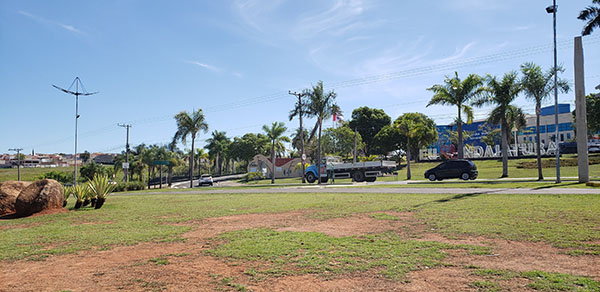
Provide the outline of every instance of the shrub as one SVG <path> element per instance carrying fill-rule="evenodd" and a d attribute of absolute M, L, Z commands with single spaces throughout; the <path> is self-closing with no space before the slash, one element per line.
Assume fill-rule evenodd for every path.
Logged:
<path fill-rule="evenodd" d="M 73 174 L 68 172 L 50 171 L 38 177 L 37 179 L 52 179 L 64 184 L 72 183 L 73 181 Z"/>
<path fill-rule="evenodd" d="M 143 190 L 147 187 L 146 186 L 144 182 L 136 181 L 132 181 L 128 182 L 121 182 L 117 183 L 113 192 L 123 192 L 128 191 Z"/>
<path fill-rule="evenodd" d="M 101 208 L 106 198 L 113 190 L 115 188 L 116 184 L 110 181 L 106 175 L 99 175 L 95 174 L 93 179 L 88 182 L 88 186 L 90 194 L 97 199 L 95 206 L 95 210 Z"/>
<path fill-rule="evenodd" d="M 260 172 L 249 172 L 244 176 L 243 180 L 246 182 L 258 180 L 264 179 L 264 177 L 262 173 Z"/>

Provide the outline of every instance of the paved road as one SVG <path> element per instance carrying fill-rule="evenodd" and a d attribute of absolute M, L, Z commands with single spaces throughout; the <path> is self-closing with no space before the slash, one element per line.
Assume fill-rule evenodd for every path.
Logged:
<path fill-rule="evenodd" d="M 328 185 L 324 186 L 312 185 L 309 186 L 271 187 L 256 187 L 250 186 L 237 189 L 228 188 L 210 187 L 199 189 L 196 191 L 168 191 L 165 193 L 174 194 L 213 194 L 246 193 L 388 193 L 411 194 L 484 194 L 488 193 L 493 194 L 593 194 L 600 195 L 600 189 L 574 188 L 521 188 L 517 189 L 503 188 L 435 188 L 413 187 L 362 187 L 355 185 Z"/>
<path fill-rule="evenodd" d="M 213 178 L 213 180 L 214 184 L 218 186 L 220 185 L 231 186 L 231 184 L 226 182 L 230 180 L 235 180 L 240 179 L 245 175 L 243 174 L 239 174 L 235 175 L 231 175 L 218 177 Z M 171 188 L 178 189 L 185 188 L 189 188 L 189 180 L 187 181 L 173 183 Z M 194 188 L 198 185 L 199 181 L 197 179 L 193 181 Z"/>

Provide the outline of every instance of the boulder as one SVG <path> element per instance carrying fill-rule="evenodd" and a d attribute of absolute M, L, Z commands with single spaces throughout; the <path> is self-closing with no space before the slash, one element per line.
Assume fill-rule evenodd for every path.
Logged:
<path fill-rule="evenodd" d="M 31 184 L 31 182 L 19 181 L 7 181 L 0 184 L 0 215 L 2 215 L 15 212 L 15 203 L 17 198 L 19 194 L 23 189 Z"/>
<path fill-rule="evenodd" d="M 15 205 L 16 216 L 28 216 L 41 211 L 52 209 L 62 208 L 64 199 L 63 194 L 63 186 L 55 180 L 49 179 L 42 179 L 31 184 L 22 190 L 16 200 Z"/>

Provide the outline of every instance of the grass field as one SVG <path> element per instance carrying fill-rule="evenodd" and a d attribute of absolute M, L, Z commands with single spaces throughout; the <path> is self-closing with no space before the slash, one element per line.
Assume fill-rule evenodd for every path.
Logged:
<path fill-rule="evenodd" d="M 185 234 L 198 231 L 195 226 L 210 218 L 248 214 L 279 214 L 289 212 L 302 212 L 294 221 L 311 221 L 310 225 L 367 214 L 365 221 L 374 220 L 383 224 L 403 224 L 389 230 L 357 236 L 331 236 L 326 233 L 298 231 L 279 231 L 277 226 L 293 223 L 277 223 L 271 226 L 259 225 L 226 230 L 200 242 L 203 250 L 197 256 L 224 260 L 227 265 L 247 267 L 243 274 L 232 277 L 214 274 L 217 289 L 242 290 L 246 287 L 297 275 L 314 275 L 327 278 L 344 277 L 374 271 L 392 283 L 405 283 L 409 273 L 429 269 L 454 269 L 473 279 L 466 288 L 478 291 L 499 291 L 521 281 L 530 289 L 544 291 L 598 291 L 600 276 L 576 270 L 567 274 L 535 269 L 529 270 L 493 269 L 486 266 L 453 264 L 450 260 L 453 253 L 464 253 L 470 257 L 486 259 L 497 251 L 487 241 L 504 240 L 549 245 L 565 257 L 579 261 L 596 261 L 600 255 L 600 198 L 594 195 L 505 195 L 491 194 L 469 195 L 421 194 L 291 194 L 153 194 L 110 197 L 102 209 L 94 210 L 87 208 L 66 213 L 0 221 L 0 267 L 5 263 L 33 264 L 69 254 L 83 252 L 86 256 L 119 247 L 151 242 L 160 250 L 160 246 L 179 243 L 189 246 L 175 255 L 168 254 L 151 257 L 141 263 L 168 267 L 186 259 L 198 246 Z M 462 243 L 423 238 L 424 234 L 432 234 L 452 239 L 485 238 Z M 123 270 L 138 266 L 137 262 L 116 267 Z M 149 279 L 142 278 L 145 285 L 150 285 Z"/>

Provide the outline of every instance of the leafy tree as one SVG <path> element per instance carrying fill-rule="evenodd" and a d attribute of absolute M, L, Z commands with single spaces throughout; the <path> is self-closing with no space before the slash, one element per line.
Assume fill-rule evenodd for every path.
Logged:
<path fill-rule="evenodd" d="M 503 165 L 503 172 L 501 177 L 508 177 L 508 138 L 512 127 L 522 128 L 525 124 L 525 118 L 521 109 L 511 104 L 516 98 L 522 89 L 521 85 L 518 81 L 517 72 L 505 73 L 501 81 L 494 76 L 488 75 L 486 79 L 490 94 L 479 98 L 473 102 L 477 106 L 482 106 L 488 104 L 496 106 L 491 112 L 488 118 L 488 122 L 492 124 L 500 124 L 502 136 L 501 148 Z"/>
<path fill-rule="evenodd" d="M 89 160 L 91 155 L 90 154 L 87 150 L 83 152 L 84 153 L 79 154 L 80 158 L 82 159 L 83 163 L 87 163 Z"/>
<path fill-rule="evenodd" d="M 268 137 L 262 134 L 248 133 L 240 137 L 235 137 L 234 139 L 229 147 L 232 157 L 238 160 L 242 160 L 248 163 L 252 160 L 255 155 L 265 153 L 269 148 L 269 141 Z"/>
<path fill-rule="evenodd" d="M 306 109 L 307 109 L 307 117 L 314 117 L 317 119 L 316 124 L 312 131 L 311 136 L 312 137 L 318 128 L 318 136 L 317 164 L 319 175 L 318 183 L 321 184 L 321 144 L 322 124 L 324 120 L 332 116 L 333 113 L 340 109 L 335 102 L 336 94 L 334 91 L 324 92 L 323 86 L 323 82 L 319 81 L 316 86 L 314 86 L 309 90 L 305 90 L 304 92 L 308 97 Z"/>
<path fill-rule="evenodd" d="M 336 128 L 329 128 L 325 130 L 322 139 L 322 147 L 324 152 L 342 156 L 345 158 L 352 156 L 354 149 L 354 131 L 346 125 Z M 361 136 L 357 132 L 357 150 L 363 149 L 364 145 Z"/>
<path fill-rule="evenodd" d="M 222 131 L 216 131 L 215 129 L 212 133 L 210 138 L 206 140 L 207 144 L 205 148 L 209 150 L 209 155 L 214 158 L 215 164 L 215 173 L 221 176 L 222 170 L 222 162 L 223 156 L 231 140 L 226 136 L 226 132 Z"/>
<path fill-rule="evenodd" d="M 93 179 L 94 175 L 98 174 L 99 175 L 108 175 L 108 168 L 100 164 L 98 164 L 92 161 L 92 162 L 81 166 L 79 170 L 81 179 L 85 181 Z"/>
<path fill-rule="evenodd" d="M 349 127 L 354 130 L 357 130 L 360 134 L 365 144 L 365 151 L 367 155 L 372 154 L 374 146 L 373 140 L 377 133 L 384 127 L 391 124 L 391 118 L 381 109 L 370 108 L 365 106 L 353 110 L 351 120 L 349 123 Z"/>
<path fill-rule="evenodd" d="M 403 140 L 404 138 L 401 133 L 399 128 L 391 125 L 387 125 L 381 129 L 374 138 L 373 142 L 374 146 L 372 150 L 373 154 L 381 154 L 386 155 L 391 152 L 397 152 L 405 146 Z"/>
<path fill-rule="evenodd" d="M 439 104 L 440 105 L 447 105 L 456 106 L 458 115 L 457 118 L 458 141 L 457 145 L 458 151 L 458 156 L 460 159 L 464 158 L 462 121 L 461 113 L 465 114 L 467 118 L 467 123 L 471 123 L 473 119 L 473 110 L 467 103 L 470 101 L 483 95 L 486 90 L 483 86 L 483 81 L 478 75 L 470 74 L 466 79 L 462 80 L 458 77 L 458 73 L 455 71 L 455 76 L 451 78 L 447 76 L 443 85 L 434 85 L 426 90 L 432 91 L 434 95 L 427 106 Z"/>
<path fill-rule="evenodd" d="M 588 128 L 592 133 L 596 133 L 600 132 L 600 93 L 595 94 L 591 94 L 586 97 L 586 104 L 587 118 Z"/>
<path fill-rule="evenodd" d="M 195 138 L 200 130 L 207 134 L 208 130 L 208 125 L 205 120 L 205 117 L 201 109 L 196 110 L 198 111 L 194 111 L 190 114 L 185 111 L 180 112 L 174 117 L 177 123 L 177 130 L 173 138 L 173 142 L 180 140 L 185 144 L 187 136 L 191 136 L 192 144 L 191 146 L 192 150 L 192 156 L 190 160 L 190 167 L 189 174 L 190 184 L 190 188 L 193 188 L 193 181 L 194 159 Z"/>
<path fill-rule="evenodd" d="M 555 72 L 564 72 L 564 68 L 560 67 L 555 70 L 553 68 L 544 73 L 541 67 L 533 63 L 529 62 L 521 65 L 521 70 L 523 76 L 520 82 L 524 93 L 527 98 L 535 102 L 536 106 L 536 148 L 537 154 L 538 180 L 543 180 L 541 152 L 540 125 L 541 110 L 542 102 L 548 98 L 554 91 L 554 78 Z M 558 79 L 558 88 L 561 92 L 566 93 L 570 91 L 570 87 L 567 81 L 562 79 Z"/>
<path fill-rule="evenodd" d="M 589 35 L 595 28 L 600 27 L 600 0 L 592 0 L 592 3 L 598 6 L 589 6 L 580 12 L 578 19 L 585 21 L 587 21 L 582 31 L 582 35 Z"/>
<path fill-rule="evenodd" d="M 273 122 L 270 128 L 264 124 L 262 128 L 271 142 L 271 161 L 272 165 L 271 182 L 273 185 L 275 181 L 275 170 L 276 166 L 275 159 L 275 145 L 284 142 L 290 142 L 290 139 L 286 136 L 282 136 L 287 130 L 283 122 Z"/>
<path fill-rule="evenodd" d="M 404 144 L 404 148 L 406 152 L 407 168 L 407 179 L 411 179 L 410 161 L 412 156 L 411 153 L 417 154 L 418 150 L 433 143 L 438 139 L 438 135 L 435 123 L 432 119 L 421 113 L 405 113 L 394 121 L 393 126 L 399 129 Z M 416 161 L 418 161 L 418 155 L 413 156 L 417 157 Z"/>

